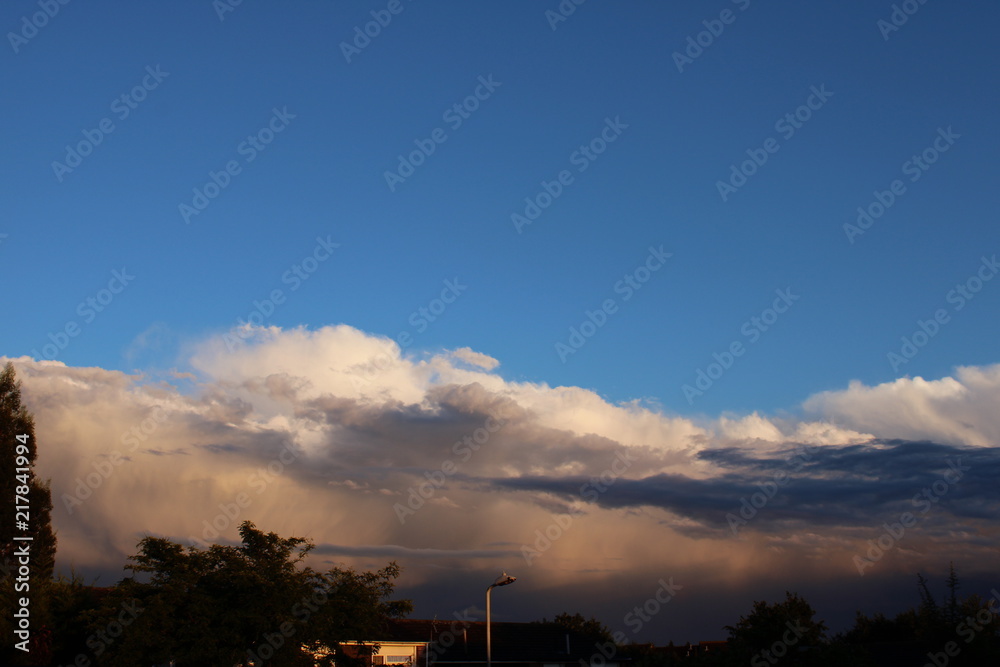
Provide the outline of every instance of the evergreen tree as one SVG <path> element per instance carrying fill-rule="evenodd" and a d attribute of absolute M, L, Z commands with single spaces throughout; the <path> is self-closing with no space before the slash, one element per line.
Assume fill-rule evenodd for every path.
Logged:
<path fill-rule="evenodd" d="M 950 563 L 949 575 L 947 581 L 949 592 L 948 606 L 947 610 L 948 622 L 952 624 L 956 623 L 959 617 L 959 603 L 957 595 L 957 591 L 960 587 L 959 582 L 953 562 Z"/>
<path fill-rule="evenodd" d="M 949 634 L 951 629 L 940 607 L 937 603 L 929 589 L 927 579 L 919 572 L 917 576 L 919 593 L 921 602 L 915 612 L 914 624 L 916 628 L 916 633 L 919 638 L 938 643 L 944 640 Z"/>
<path fill-rule="evenodd" d="M 48 598 L 50 593 L 56 548 L 56 540 L 51 524 L 51 492 L 47 483 L 40 482 L 35 475 L 35 465 L 38 453 L 33 417 L 21 403 L 21 386 L 12 363 L 8 362 L 0 374 L 0 497 L 5 505 L 0 515 L 0 608 L 11 610 L 19 608 L 18 601 L 26 596 L 29 600 L 30 626 L 29 653 L 16 649 L 8 639 L 14 637 L 14 619 L 6 612 L 0 620 L 0 633 L 5 639 L 0 650 L 0 664 L 11 665 L 47 664 L 51 655 Z M 14 553 L 29 544 L 29 571 L 26 582 L 21 573 L 21 556 Z M 25 541 L 14 541 L 15 536 L 33 538 Z M 17 510 L 17 506 L 27 506 L 25 511 Z"/>

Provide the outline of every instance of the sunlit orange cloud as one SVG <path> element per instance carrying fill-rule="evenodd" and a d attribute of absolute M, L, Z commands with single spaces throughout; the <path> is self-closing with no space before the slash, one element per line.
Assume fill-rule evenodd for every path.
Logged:
<path fill-rule="evenodd" d="M 497 613 L 526 621 L 567 611 L 599 615 L 612 627 L 622 626 L 629 610 L 653 594 L 664 577 L 684 586 L 656 620 L 650 620 L 636 638 L 659 632 L 720 634 L 754 599 L 798 588 L 847 616 L 876 590 L 899 590 L 915 572 L 939 569 L 951 559 L 972 577 L 983 575 L 1000 542 L 991 517 L 995 516 L 1000 366 L 961 369 L 943 380 L 906 379 L 870 388 L 858 383 L 806 399 L 797 417 L 723 416 L 709 420 L 664 414 L 638 401 L 612 405 L 590 390 L 504 380 L 499 360 L 466 348 L 420 357 L 404 355 L 393 341 L 345 325 L 315 330 L 264 328 L 242 331 L 235 346 L 220 336 L 195 344 L 187 369 L 163 380 L 22 357 L 13 360 L 39 435 L 39 474 L 51 480 L 60 570 L 78 569 L 106 584 L 118 579 L 138 540 L 151 533 L 195 545 L 236 540 L 238 524 L 247 518 L 268 531 L 310 537 L 317 545 L 313 564 L 376 567 L 395 559 L 406 567 L 399 590 L 414 597 L 418 614 L 432 616 L 479 604 L 481 582 L 503 569 L 518 575 L 517 598 Z M 893 528 L 905 511 L 915 520 L 900 533 Z"/>

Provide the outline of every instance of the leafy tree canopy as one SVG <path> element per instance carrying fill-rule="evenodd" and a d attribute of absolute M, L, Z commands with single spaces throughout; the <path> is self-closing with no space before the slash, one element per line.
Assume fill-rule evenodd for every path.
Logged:
<path fill-rule="evenodd" d="M 549 624 L 553 624 L 567 630 L 582 634 L 594 639 L 595 643 L 600 643 L 612 641 L 612 632 L 602 623 L 594 617 L 587 619 L 582 615 L 578 613 L 571 615 L 566 611 L 555 616 L 551 622 L 544 618 L 539 622 Z"/>
<path fill-rule="evenodd" d="M 386 619 L 404 616 L 412 609 L 408 600 L 390 600 L 400 569 L 394 562 L 373 573 L 336 568 L 320 573 L 302 563 L 314 545 L 303 537 L 286 538 L 259 530 L 248 520 L 240 525 L 241 546 L 212 545 L 206 549 L 181 545 L 163 538 L 147 537 L 139 542 L 138 553 L 130 558 L 133 576 L 123 580 L 106 599 L 90 623 L 99 640 L 87 644 L 102 664 L 130 666 L 174 661 L 179 665 L 237 665 L 253 663 L 277 666 L 314 664 L 311 651 L 326 647 L 337 650 L 344 641 L 377 637 Z M 116 624 L 128 626 L 118 633 Z M 325 662 L 333 664 L 333 654 Z"/>
<path fill-rule="evenodd" d="M 733 657 L 764 660 L 763 664 L 797 664 L 799 655 L 810 648 L 825 644 L 827 628 L 823 622 L 814 620 L 816 612 L 806 600 L 791 592 L 786 592 L 785 601 L 770 604 L 765 601 L 756 601 L 747 616 L 742 616 L 734 626 L 725 626 L 729 633 L 728 643 Z"/>
<path fill-rule="evenodd" d="M 11 613 L 4 613 L 0 618 L 0 634 L 6 639 L 0 650 L 0 665 L 45 664 L 51 658 L 51 613 L 49 604 L 56 549 L 56 538 L 51 525 L 51 492 L 48 484 L 37 479 L 35 469 L 38 452 L 33 415 L 21 403 L 21 386 L 12 363 L 8 362 L 0 373 L 0 490 L 0 497 L 7 503 L 14 502 L 15 506 L 7 505 L 0 515 L 0 610 L 14 609 L 19 599 L 26 596 L 30 601 L 31 626 L 29 644 L 30 654 L 15 649 L 10 639 L 14 637 L 14 625 Z M 15 557 L 15 547 L 22 548 L 29 544 L 29 558 L 28 590 L 23 589 L 24 581 L 18 582 L 20 563 Z M 30 541 L 14 541 L 14 535 L 32 537 Z"/>

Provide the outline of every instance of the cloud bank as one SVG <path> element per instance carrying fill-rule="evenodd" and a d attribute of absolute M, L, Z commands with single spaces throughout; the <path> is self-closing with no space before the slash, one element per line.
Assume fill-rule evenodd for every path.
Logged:
<path fill-rule="evenodd" d="M 908 378 L 870 388 L 859 383 L 806 398 L 795 417 L 731 416 L 697 420 L 652 409 L 639 401 L 613 405 L 590 390 L 504 380 L 498 360 L 465 347 L 422 357 L 407 355 L 391 340 L 342 325 L 313 329 L 256 328 L 199 342 L 183 371 L 165 380 L 21 357 L 13 360 L 38 427 L 41 475 L 51 479 L 60 566 L 103 575 L 102 583 L 115 581 L 140 537 L 154 533 L 189 543 L 235 540 L 238 523 L 248 518 L 264 529 L 314 539 L 318 565 L 339 563 L 368 568 L 395 559 L 406 567 L 402 592 L 416 598 L 418 615 L 447 614 L 479 602 L 481 590 L 502 568 L 519 576 L 517 604 L 499 615 L 526 621 L 565 611 L 599 615 L 611 626 L 669 575 L 688 588 L 647 630 L 685 639 L 684 632 L 723 636 L 720 625 L 733 622 L 753 598 L 808 586 L 839 611 L 854 613 L 849 600 L 880 581 L 890 588 L 917 571 L 937 571 L 950 560 L 973 577 L 986 574 L 1000 544 L 995 521 L 1000 503 L 995 481 L 1000 475 L 1000 365 L 957 369 L 954 376 L 933 380 Z M 892 612 L 912 603 L 908 598 L 888 606 Z"/>

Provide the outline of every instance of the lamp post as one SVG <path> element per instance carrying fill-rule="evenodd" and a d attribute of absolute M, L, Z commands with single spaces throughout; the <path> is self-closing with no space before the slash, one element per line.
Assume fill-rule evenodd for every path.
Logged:
<path fill-rule="evenodd" d="M 510 576 L 504 571 L 486 590 L 486 647 L 487 667 L 491 667 L 492 663 L 491 658 L 491 607 L 490 603 L 491 595 L 491 591 L 494 587 L 507 585 L 513 583 L 517 578 Z"/>

